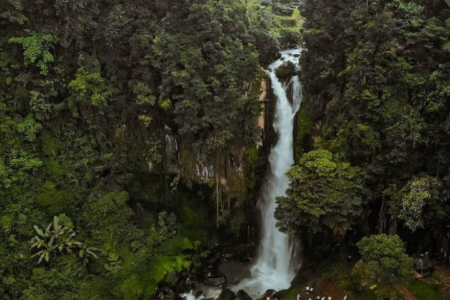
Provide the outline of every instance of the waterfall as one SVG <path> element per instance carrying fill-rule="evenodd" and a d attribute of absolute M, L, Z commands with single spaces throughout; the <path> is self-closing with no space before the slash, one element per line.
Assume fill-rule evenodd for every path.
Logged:
<path fill-rule="evenodd" d="M 191 291 L 188 293 L 180 294 L 181 299 L 188 300 L 200 300 L 204 299 L 204 297 L 202 294 L 201 296 L 197 298 L 194 294 L 193 291 Z"/>
<path fill-rule="evenodd" d="M 261 241 L 257 259 L 251 270 L 251 277 L 238 284 L 236 289 L 243 289 L 254 298 L 260 297 L 268 289 L 282 290 L 288 288 L 295 275 L 295 267 L 293 245 L 288 236 L 280 232 L 276 227 L 276 221 L 274 214 L 276 207 L 276 197 L 286 196 L 286 191 L 289 185 L 289 180 L 285 174 L 294 163 L 293 144 L 294 117 L 300 107 L 301 99 L 301 86 L 298 76 L 294 76 L 288 85 L 292 84 L 293 100 L 291 105 L 288 98 L 286 85 L 278 79 L 275 73 L 277 68 L 286 60 L 291 60 L 298 68 L 301 49 L 281 51 L 282 57 L 269 66 L 266 72 L 270 77 L 274 94 L 277 99 L 274 126 L 279 138 L 277 143 L 272 150 L 269 158 L 271 174 L 267 178 L 262 197 L 258 203 L 262 216 Z"/>

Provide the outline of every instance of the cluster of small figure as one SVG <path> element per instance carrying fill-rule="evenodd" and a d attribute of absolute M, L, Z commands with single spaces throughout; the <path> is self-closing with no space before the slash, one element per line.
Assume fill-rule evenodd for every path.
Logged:
<path fill-rule="evenodd" d="M 327 296 L 321 296 L 317 295 L 315 299 L 316 300 L 333 300 L 331 296 L 325 297 Z M 309 295 L 313 293 L 315 288 L 307 286 L 306 289 L 306 294 Z M 299 293 L 297 296 L 297 300 L 303 300 L 301 295 Z M 343 300 L 349 300 L 348 296 L 346 295 Z M 307 300 L 313 300 L 312 298 L 308 298 Z"/>

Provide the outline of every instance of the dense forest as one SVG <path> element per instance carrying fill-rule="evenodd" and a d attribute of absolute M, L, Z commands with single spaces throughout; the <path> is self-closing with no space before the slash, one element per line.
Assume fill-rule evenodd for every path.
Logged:
<path fill-rule="evenodd" d="M 300 234 L 310 254 L 319 258 L 329 255 L 338 247 L 349 249 L 356 248 L 363 257 L 353 272 L 362 271 L 375 282 L 390 284 L 405 281 L 413 260 L 404 257 L 403 246 L 411 258 L 426 254 L 437 264 L 448 264 L 450 245 L 450 207 L 449 203 L 450 173 L 449 147 L 450 135 L 450 3 L 446 1 L 389 1 L 379 0 L 357 1 L 317 1 L 306 1 L 302 13 L 307 20 L 302 31 L 305 50 L 302 56 L 303 108 L 298 120 L 297 151 L 297 164 L 287 173 L 292 182 L 287 197 L 278 199 L 279 206 L 276 213 L 281 231 Z"/>
<path fill-rule="evenodd" d="M 439 0 L 333 0 L 275 1 L 241 0 L 0 0 L 0 300 L 104 299 L 175 299 L 175 293 L 160 295 L 164 286 L 181 293 L 190 292 L 184 285 L 188 277 L 201 281 L 207 273 L 217 273 L 218 253 L 226 247 L 258 244 L 257 202 L 268 168 L 268 156 L 277 136 L 272 124 L 275 102 L 265 70 L 278 57 L 281 49 L 302 47 L 301 70 L 292 70 L 288 77 L 300 74 L 303 99 L 294 129 L 295 165 L 286 173 L 291 182 L 286 197 L 278 197 L 275 215 L 280 230 L 301 242 L 303 265 L 291 288 L 276 297 L 294 300 L 306 284 L 319 286 L 322 278 L 333 284 L 335 296 L 350 295 L 352 299 L 403 299 L 402 290 L 407 288 L 420 299 L 442 299 L 446 292 L 442 285 L 413 280 L 412 272 L 438 268 L 430 277 L 442 282 L 450 259 L 450 59 L 450 1 Z"/>
<path fill-rule="evenodd" d="M 216 1 L 165 1 L 102 1 L 92 0 L 70 1 L 50 0 L 37 1 L 0 0 L 0 141 L 0 299 L 151 299 L 159 282 L 166 280 L 167 274 L 187 269 L 194 273 L 212 245 L 219 242 L 219 233 L 229 238 L 239 238 L 253 220 L 252 194 L 257 190 L 258 178 L 257 170 L 264 167 L 263 150 L 257 151 L 258 132 L 257 121 L 261 108 L 258 98 L 262 73 L 260 63 L 270 62 L 277 52 L 276 41 L 268 29 L 271 18 L 238 0 Z"/>

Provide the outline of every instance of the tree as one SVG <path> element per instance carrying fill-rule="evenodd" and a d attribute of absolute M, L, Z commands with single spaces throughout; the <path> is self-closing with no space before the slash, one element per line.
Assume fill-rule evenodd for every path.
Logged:
<path fill-rule="evenodd" d="M 302 106 L 316 126 L 311 126 L 316 138 L 304 142 L 340 155 L 339 159 L 359 168 L 365 175 L 366 198 L 362 208 L 364 212 L 356 227 L 359 234 L 398 232 L 411 249 L 447 249 L 450 220 L 446 202 L 448 197 L 450 161 L 447 154 L 450 137 L 450 106 L 447 100 L 450 94 L 449 76 L 450 60 L 450 23 L 448 18 L 449 8 L 445 1 L 378 1 L 374 0 L 362 1 L 338 0 L 331 5 L 327 0 L 307 0 L 302 14 L 306 17 L 303 36 L 307 50 L 302 55 L 302 78 L 304 96 Z"/>
<path fill-rule="evenodd" d="M 424 228 L 425 220 L 432 224 L 433 221 L 440 221 L 440 216 L 445 215 L 445 209 L 439 208 L 446 205 L 443 203 L 446 199 L 441 195 L 440 190 L 442 187 L 442 183 L 436 178 L 425 175 L 425 176 L 415 178 L 408 183 L 400 192 L 401 196 L 401 208 L 399 216 L 405 222 L 405 226 L 413 232 L 420 228 Z M 426 209 L 432 207 L 430 208 L 438 213 L 432 215 L 432 218 L 427 219 L 425 214 Z"/>
<path fill-rule="evenodd" d="M 369 237 L 365 237 L 357 244 L 361 255 L 361 259 L 355 266 L 352 272 L 354 276 L 361 276 L 362 278 L 369 279 L 375 282 L 387 285 L 395 284 L 400 282 L 407 281 L 412 272 L 413 260 L 405 252 L 403 243 L 399 236 L 395 235 L 389 235 L 382 234 L 380 235 L 374 235 Z"/>
<path fill-rule="evenodd" d="M 284 232 L 294 233 L 302 229 L 308 229 L 314 232 L 330 229 L 337 234 L 343 234 L 349 230 L 357 217 L 361 214 L 361 208 L 363 201 L 363 177 L 358 167 L 353 167 L 348 163 L 339 161 L 331 152 L 324 150 L 315 150 L 304 155 L 296 166 L 292 167 L 287 174 L 291 182 L 286 197 L 281 197 L 277 200 L 278 206 L 274 215 L 278 221 L 277 226 Z"/>

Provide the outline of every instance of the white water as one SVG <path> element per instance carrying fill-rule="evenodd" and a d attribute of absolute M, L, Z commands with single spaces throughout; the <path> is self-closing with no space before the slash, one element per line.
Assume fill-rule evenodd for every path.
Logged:
<path fill-rule="evenodd" d="M 180 294 L 180 296 L 182 299 L 189 300 L 200 300 L 204 299 L 204 297 L 202 294 L 200 297 L 196 298 L 193 292 L 194 291 L 190 291 L 189 293 Z"/>
<path fill-rule="evenodd" d="M 251 270 L 251 277 L 240 282 L 235 289 L 243 289 L 254 298 L 261 297 L 267 289 L 283 290 L 288 288 L 295 275 L 296 264 L 294 260 L 293 245 L 290 241 L 288 236 L 280 232 L 276 227 L 276 221 L 274 214 L 276 207 L 276 197 L 286 196 L 286 191 L 289 185 L 289 180 L 285 174 L 294 163 L 293 152 L 293 135 L 294 117 L 301 105 L 301 87 L 298 76 L 293 77 L 286 87 L 276 76 L 275 71 L 284 61 L 289 60 L 298 67 L 300 58 L 293 56 L 302 53 L 300 49 L 282 51 L 282 58 L 271 64 L 266 72 L 270 77 L 274 94 L 277 98 L 274 126 L 279 138 L 269 157 L 271 173 L 266 184 L 263 195 L 258 204 L 261 212 L 262 222 L 261 242 L 257 259 Z M 286 89 L 292 84 L 293 100 L 293 105 L 289 102 Z"/>
<path fill-rule="evenodd" d="M 276 227 L 276 221 L 274 214 L 276 207 L 276 197 L 285 196 L 289 183 L 286 173 L 294 163 L 293 146 L 293 139 L 294 117 L 300 108 L 301 100 L 301 86 L 298 76 L 293 77 L 291 81 L 286 85 L 279 81 L 275 74 L 276 70 L 284 61 L 289 60 L 298 68 L 300 58 L 293 55 L 300 55 L 301 49 L 281 51 L 283 57 L 271 64 L 266 72 L 270 76 L 273 92 L 277 99 L 274 124 L 274 128 L 278 134 L 278 142 L 272 150 L 269 158 L 271 173 L 268 177 L 263 191 L 263 195 L 258 204 L 261 212 L 262 224 L 262 234 L 258 257 L 251 270 L 251 276 L 230 288 L 235 292 L 243 288 L 253 299 L 260 298 L 267 289 L 281 290 L 289 288 L 294 277 L 297 265 L 293 244 L 287 235 L 280 232 Z M 221 289 L 211 288 L 203 291 L 206 296 L 201 296 L 196 299 L 192 291 L 181 295 L 185 300 L 200 300 L 205 297 L 215 299 L 220 295 Z M 287 95 L 287 87 L 291 87 L 293 104 L 289 102 Z"/>

